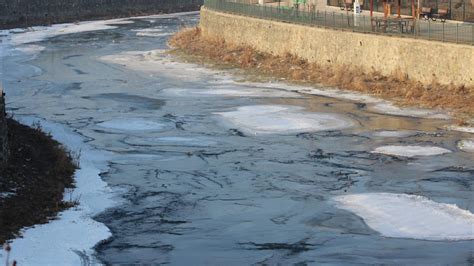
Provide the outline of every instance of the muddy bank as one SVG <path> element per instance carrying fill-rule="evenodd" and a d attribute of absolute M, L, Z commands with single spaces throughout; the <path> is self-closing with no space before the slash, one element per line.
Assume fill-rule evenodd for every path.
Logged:
<path fill-rule="evenodd" d="M 331 66 L 322 66 L 302 59 L 290 54 L 283 56 L 278 56 L 259 51 L 249 46 L 238 45 L 226 42 L 223 38 L 203 36 L 199 28 L 187 28 L 177 33 L 170 39 L 169 44 L 177 50 L 186 54 L 212 60 L 214 63 L 225 64 L 245 69 L 257 73 L 276 77 L 295 82 L 301 82 L 318 86 L 333 86 L 349 90 L 367 93 L 396 102 L 401 105 L 444 109 L 451 112 L 459 119 L 462 124 L 474 114 L 474 87 L 443 85 L 436 83 L 424 85 L 420 82 L 411 80 L 402 74 L 389 76 L 385 76 L 375 71 L 366 73 L 349 65 Z"/>
<path fill-rule="evenodd" d="M 34 129 L 21 124 L 12 119 L 8 119 L 8 142 L 10 154 L 8 163 L 0 173 L 0 243 L 15 237 L 21 228 L 47 222 L 55 216 L 58 212 L 74 205 L 74 199 L 63 201 L 64 190 L 74 186 L 73 173 L 77 167 L 71 155 L 56 141 L 42 131 L 39 123 Z"/>

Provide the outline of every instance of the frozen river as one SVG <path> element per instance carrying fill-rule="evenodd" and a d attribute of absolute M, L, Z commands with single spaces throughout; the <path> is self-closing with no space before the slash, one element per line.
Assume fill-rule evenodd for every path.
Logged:
<path fill-rule="evenodd" d="M 215 70 L 183 62 L 166 53 L 168 37 L 181 27 L 198 23 L 198 13 L 188 13 L 59 26 L 39 29 L 33 32 L 3 32 L 2 78 L 6 90 L 8 111 L 25 122 L 38 120 L 72 150 L 81 151 L 81 167 L 92 170 L 78 173 L 78 190 L 73 195 L 84 201 L 84 205 L 65 213 L 63 221 L 69 221 L 70 231 L 57 231 L 62 219 L 25 232 L 25 239 L 13 241 L 14 257 L 27 264 L 95 262 L 110 264 L 167 263 L 175 265 L 324 264 L 474 264 L 474 190 L 473 133 L 448 129 L 453 122 L 445 114 L 421 110 L 403 110 L 376 99 L 330 89 L 302 87 L 269 81 L 253 82 L 231 70 Z M 52 243 L 58 244 L 57 258 L 33 253 Z"/>

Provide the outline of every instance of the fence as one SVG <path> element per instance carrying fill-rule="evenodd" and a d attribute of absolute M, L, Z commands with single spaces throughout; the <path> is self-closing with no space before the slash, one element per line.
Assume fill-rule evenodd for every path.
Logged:
<path fill-rule="evenodd" d="M 448 18 L 454 20 L 470 22 L 474 22 L 474 1 L 464 0 L 425 0 L 422 2 L 422 6 L 432 8 L 433 11 L 436 12 L 440 9 L 446 9 L 449 11 Z M 401 14 L 406 15 L 411 15 L 412 11 L 411 0 L 401 0 Z M 383 0 L 373 0 L 374 11 L 383 12 Z M 329 6 L 338 6 L 342 8 L 344 5 L 344 0 L 328 0 L 327 2 Z M 358 2 L 360 2 L 363 10 L 370 10 L 369 0 L 362 0 Z M 397 7 L 397 1 L 388 0 L 388 3 L 390 3 L 394 9 Z"/>
<path fill-rule="evenodd" d="M 474 45 L 474 24 L 448 23 L 444 23 L 439 21 L 423 20 L 416 21 L 412 19 L 393 19 L 373 18 L 367 15 L 363 15 L 355 16 L 351 13 L 337 12 L 329 12 L 316 10 L 310 11 L 304 11 L 292 8 L 287 8 L 275 6 L 246 4 L 224 0 L 204 0 L 204 6 L 208 8 L 220 11 L 258 18 L 269 19 L 278 21 L 330 28 L 356 32 L 415 38 Z"/>

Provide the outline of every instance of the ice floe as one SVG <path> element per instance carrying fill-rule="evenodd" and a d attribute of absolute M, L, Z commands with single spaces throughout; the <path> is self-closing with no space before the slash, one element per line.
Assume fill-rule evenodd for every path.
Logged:
<path fill-rule="evenodd" d="M 474 152 L 474 139 L 469 139 L 465 140 L 462 140 L 458 142 L 458 148 L 464 151 L 469 152 Z"/>
<path fill-rule="evenodd" d="M 177 136 L 173 137 L 147 137 L 143 138 L 135 137 L 130 137 L 125 140 L 125 142 L 131 145 L 148 146 L 189 146 L 202 147 L 213 146 L 217 145 L 217 142 L 205 137 L 182 137 Z"/>
<path fill-rule="evenodd" d="M 402 194 L 380 193 L 366 193 L 364 194 L 358 194 L 339 196 L 334 198 L 337 207 L 350 211 L 363 218 L 369 227 L 386 237 L 407 238 L 430 240 L 467 240 L 474 239 L 474 214 L 467 210 L 464 210 L 452 204 L 438 203 L 421 196 Z"/>
<path fill-rule="evenodd" d="M 165 128 L 164 124 L 152 121 L 139 118 L 131 118 L 129 119 L 114 119 L 107 121 L 102 122 L 97 124 L 98 127 L 109 129 L 124 131 L 159 131 Z"/>
<path fill-rule="evenodd" d="M 385 146 L 378 147 L 371 153 L 377 153 L 389 155 L 400 156 L 405 157 L 428 156 L 439 155 L 452 152 L 449 150 L 444 148 L 433 146 L 428 146 L 406 145 L 389 145 Z"/>
<path fill-rule="evenodd" d="M 37 54 L 44 50 L 46 48 L 43 46 L 31 44 L 29 45 L 23 45 L 16 48 L 14 49 L 27 54 Z"/>
<path fill-rule="evenodd" d="M 148 29 L 143 29 L 131 30 L 138 33 L 136 33 L 137 36 L 150 37 L 161 37 L 170 36 L 173 34 L 169 32 L 163 32 L 163 29 L 161 28 L 152 28 Z"/>
<path fill-rule="evenodd" d="M 52 136 L 72 151 L 80 154 L 80 167 L 75 174 L 75 188 L 72 194 L 73 199 L 79 200 L 79 206 L 64 211 L 59 214 L 58 218 L 47 223 L 22 230 L 22 238 L 14 239 L 11 244 L 12 248 L 10 259 L 17 260 L 19 265 L 81 265 L 80 253 L 85 256 L 94 263 L 93 248 L 97 243 L 110 237 L 112 233 L 104 224 L 94 221 L 91 217 L 116 204 L 111 188 L 100 178 L 99 174 L 107 169 L 107 162 L 108 154 L 94 150 L 84 143 L 81 137 L 62 125 L 41 120 L 39 120 L 44 131 L 51 132 Z M 22 123 L 31 124 L 38 119 L 30 117 L 17 117 Z M 0 250 L 0 257 L 6 255 Z"/>
<path fill-rule="evenodd" d="M 416 117 L 424 118 L 439 119 L 448 119 L 451 117 L 445 113 L 438 111 L 425 109 L 405 108 L 398 107 L 389 102 L 381 102 L 376 104 L 369 109 L 371 109 L 376 112 L 386 114 L 401 116 Z"/>
<path fill-rule="evenodd" d="M 404 130 L 396 131 L 392 131 L 386 130 L 384 131 L 377 131 L 372 134 L 372 135 L 376 137 L 391 138 L 389 137 L 396 138 L 402 138 L 412 136 L 417 134 L 417 132 L 413 131 L 406 131 L 408 130 L 402 131 Z"/>
<path fill-rule="evenodd" d="M 450 130 L 469 133 L 474 133 L 474 127 L 462 126 L 449 126 L 448 129 Z"/>
<path fill-rule="evenodd" d="M 302 107 L 277 105 L 257 105 L 255 106 L 248 106 L 240 107 L 233 111 L 216 113 L 237 128 L 248 134 L 282 134 L 317 131 L 336 130 L 350 127 L 354 124 L 349 120 L 337 114 L 305 112 Z"/>

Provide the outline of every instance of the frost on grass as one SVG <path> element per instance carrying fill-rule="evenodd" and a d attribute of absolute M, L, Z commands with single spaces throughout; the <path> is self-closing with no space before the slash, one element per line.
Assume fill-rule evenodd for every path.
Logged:
<path fill-rule="evenodd" d="M 396 145 L 390 145 L 386 146 L 377 147 L 372 153 L 376 153 L 390 155 L 406 157 L 427 156 L 439 155 L 452 152 L 449 150 L 444 148 L 432 146 L 418 146 L 412 145 L 414 146 L 406 145 L 408 146 Z"/>
<path fill-rule="evenodd" d="M 469 139 L 465 140 L 462 140 L 458 142 L 458 148 L 464 151 L 469 152 L 474 152 L 474 139 Z"/>
<path fill-rule="evenodd" d="M 350 211 L 363 218 L 367 225 L 382 235 L 387 237 L 408 238 L 430 240 L 467 240 L 474 239 L 474 214 L 467 210 L 461 209 L 455 205 L 451 204 L 438 203 L 421 196 L 402 194 L 380 193 L 367 193 L 365 194 L 359 194 L 339 196 L 334 198 L 337 207 Z"/>
<path fill-rule="evenodd" d="M 98 126 L 106 129 L 110 129 L 122 131 L 158 131 L 164 129 L 165 127 L 163 124 L 143 119 L 136 119 L 130 118 L 132 119 L 115 119 L 107 121 L 97 124 Z"/>
<path fill-rule="evenodd" d="M 248 134 L 288 134 L 302 132 L 308 132 L 334 130 L 349 128 L 354 124 L 351 121 L 337 114 L 323 113 L 314 113 L 302 111 L 302 107 L 276 105 L 259 105 L 255 106 L 248 106 L 240 107 L 235 111 L 217 113 L 226 121 Z"/>

